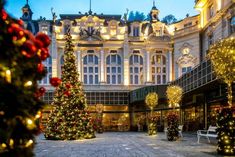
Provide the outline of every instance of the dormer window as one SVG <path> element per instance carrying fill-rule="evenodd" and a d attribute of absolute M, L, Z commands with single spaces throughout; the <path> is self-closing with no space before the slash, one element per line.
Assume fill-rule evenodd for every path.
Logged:
<path fill-rule="evenodd" d="M 67 23 L 64 27 L 64 32 L 65 34 L 69 31 L 70 27 L 69 23 L 68 25 Z"/>
<path fill-rule="evenodd" d="M 92 32 L 94 28 L 92 26 L 88 26 L 88 32 L 91 33 Z"/>
<path fill-rule="evenodd" d="M 139 26 L 134 26 L 133 29 L 133 35 L 134 37 L 138 37 L 139 35 Z"/>
<path fill-rule="evenodd" d="M 48 26 L 45 25 L 41 27 L 41 32 L 45 34 L 48 34 Z"/>

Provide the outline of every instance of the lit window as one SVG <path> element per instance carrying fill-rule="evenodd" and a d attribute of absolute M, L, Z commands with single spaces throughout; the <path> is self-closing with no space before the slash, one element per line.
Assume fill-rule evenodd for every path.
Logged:
<path fill-rule="evenodd" d="M 166 79 L 166 57 L 164 55 L 160 55 L 159 53 L 157 54 L 153 56 L 152 55 L 151 61 L 152 59 L 152 80 L 154 84 L 166 84 L 167 80 Z"/>
<path fill-rule="evenodd" d="M 121 58 L 118 54 L 109 52 L 111 53 L 111 54 L 107 56 L 106 60 L 107 66 L 107 84 L 113 84 L 113 85 L 117 84 L 121 84 L 122 67 L 121 62 Z"/>
<path fill-rule="evenodd" d="M 130 63 L 130 84 L 134 84 L 136 85 L 143 84 L 143 57 L 141 55 L 137 54 L 134 54 L 130 56 L 130 61 L 129 59 Z"/>
<path fill-rule="evenodd" d="M 83 66 L 84 72 L 83 70 L 84 75 L 83 76 L 83 80 L 84 84 L 95 85 L 99 83 L 98 75 L 99 75 L 98 61 L 98 57 L 94 54 L 88 53 L 88 55 L 86 55 L 83 59 L 83 64 L 84 68 Z M 92 51 L 87 51 L 90 52 Z"/>

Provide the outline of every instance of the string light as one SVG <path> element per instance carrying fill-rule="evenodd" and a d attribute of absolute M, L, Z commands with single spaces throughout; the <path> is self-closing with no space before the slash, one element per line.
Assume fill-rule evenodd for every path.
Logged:
<path fill-rule="evenodd" d="M 179 106 L 179 102 L 181 101 L 183 92 L 182 88 L 178 86 L 168 86 L 167 89 L 166 93 L 167 95 L 169 106 L 174 108 Z"/>
<path fill-rule="evenodd" d="M 7 82 L 10 83 L 11 83 L 11 71 L 10 70 L 6 70 L 6 72 L 5 77 Z"/>
<path fill-rule="evenodd" d="M 33 140 L 31 139 L 26 143 L 25 147 L 28 147 L 32 145 L 33 144 Z"/>
<path fill-rule="evenodd" d="M 32 81 L 28 81 L 23 85 L 26 87 L 32 86 L 33 82 L 32 84 Z"/>

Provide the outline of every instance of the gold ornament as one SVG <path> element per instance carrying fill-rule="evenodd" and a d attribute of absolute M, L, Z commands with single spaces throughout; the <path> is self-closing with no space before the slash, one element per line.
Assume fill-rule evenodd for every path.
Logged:
<path fill-rule="evenodd" d="M 167 89 L 166 93 L 167 95 L 169 106 L 170 108 L 171 106 L 174 110 L 175 107 L 179 107 L 179 102 L 181 101 L 183 92 L 182 88 L 178 86 L 168 86 Z"/>
<path fill-rule="evenodd" d="M 152 114 L 152 112 L 155 106 L 157 106 L 158 102 L 158 94 L 154 92 L 153 92 L 151 93 L 150 93 L 146 96 L 145 101 L 146 105 L 150 108 L 151 112 L 151 116 Z"/>

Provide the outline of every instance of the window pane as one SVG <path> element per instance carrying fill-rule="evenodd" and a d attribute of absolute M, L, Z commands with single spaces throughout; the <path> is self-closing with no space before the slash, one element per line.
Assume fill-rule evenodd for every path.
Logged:
<path fill-rule="evenodd" d="M 161 73 L 161 68 L 159 67 L 157 67 L 157 73 Z"/>
<path fill-rule="evenodd" d="M 166 84 L 166 75 L 163 75 L 163 84 Z"/>
<path fill-rule="evenodd" d="M 117 54 L 118 58 L 118 65 L 121 65 L 121 57 L 118 55 Z"/>
<path fill-rule="evenodd" d="M 49 57 L 48 61 L 48 65 L 49 63 L 51 66 L 52 62 L 52 57 Z"/>
<path fill-rule="evenodd" d="M 110 84 L 110 75 L 107 75 L 107 83 Z"/>
<path fill-rule="evenodd" d="M 112 73 L 116 73 L 116 67 L 112 67 Z"/>
<path fill-rule="evenodd" d="M 51 73 L 52 71 L 52 67 L 49 67 L 49 68 L 48 72 Z"/>
<path fill-rule="evenodd" d="M 112 75 L 112 84 L 116 84 L 116 75 Z"/>
<path fill-rule="evenodd" d="M 89 63 L 93 63 L 93 55 L 88 55 L 88 61 Z"/>
<path fill-rule="evenodd" d="M 98 65 L 98 58 L 99 57 L 95 56 L 95 64 Z"/>
<path fill-rule="evenodd" d="M 89 75 L 89 84 L 93 84 L 93 75 Z"/>
<path fill-rule="evenodd" d="M 155 67 L 152 67 L 152 73 L 155 73 Z"/>
<path fill-rule="evenodd" d="M 156 75 L 152 75 L 152 80 L 154 83 L 155 84 L 156 83 L 155 76 Z"/>
<path fill-rule="evenodd" d="M 87 84 L 87 75 L 84 75 L 84 84 Z"/>
<path fill-rule="evenodd" d="M 121 73 L 121 67 L 118 67 L 118 73 Z"/>
<path fill-rule="evenodd" d="M 116 55 L 112 55 L 111 57 L 111 61 L 112 63 L 116 63 Z"/>
<path fill-rule="evenodd" d="M 157 63 L 160 64 L 161 64 L 161 56 L 157 55 Z"/>
<path fill-rule="evenodd" d="M 95 67 L 95 73 L 98 73 L 98 67 Z"/>
<path fill-rule="evenodd" d="M 98 84 L 98 75 L 95 75 L 95 84 Z"/>
<path fill-rule="evenodd" d="M 163 65 L 166 65 L 166 57 L 164 56 L 162 56 L 163 60 Z"/>
<path fill-rule="evenodd" d="M 133 68 L 131 66 L 130 71 L 130 73 L 133 73 Z"/>
<path fill-rule="evenodd" d="M 139 68 L 137 67 L 135 67 L 134 71 L 136 74 L 139 73 Z"/>
<path fill-rule="evenodd" d="M 121 75 L 118 75 L 118 84 L 121 84 Z"/>
<path fill-rule="evenodd" d="M 161 76 L 159 75 L 157 75 L 157 84 L 161 84 Z"/>
<path fill-rule="evenodd" d="M 163 67 L 162 69 L 163 73 L 166 73 L 166 67 Z"/>
<path fill-rule="evenodd" d="M 139 82 L 138 78 L 140 77 L 137 75 L 135 75 L 135 84 L 138 84 Z"/>
<path fill-rule="evenodd" d="M 107 67 L 107 73 L 110 73 L 110 67 Z"/>
<path fill-rule="evenodd" d="M 138 55 L 134 55 L 134 63 L 138 63 L 139 62 Z"/>
<path fill-rule="evenodd" d="M 89 73 L 93 73 L 93 67 L 89 67 Z"/>

